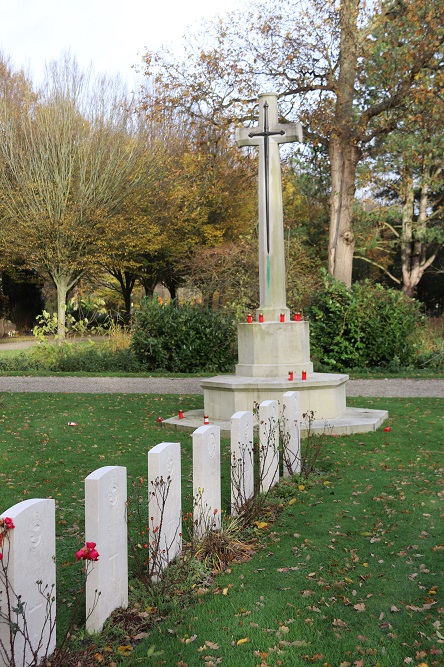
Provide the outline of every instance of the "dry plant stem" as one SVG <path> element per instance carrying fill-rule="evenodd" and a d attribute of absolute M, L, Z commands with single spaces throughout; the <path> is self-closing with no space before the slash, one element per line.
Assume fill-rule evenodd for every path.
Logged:
<path fill-rule="evenodd" d="M 158 508 L 160 517 L 158 525 L 154 525 L 154 518 L 145 519 L 142 513 L 145 506 L 144 498 L 139 494 L 134 498 L 127 501 L 127 517 L 130 552 L 132 556 L 133 570 L 134 575 L 145 587 L 149 592 L 155 582 L 158 582 L 163 569 L 169 562 L 169 556 L 173 545 L 179 536 L 180 524 L 177 525 L 174 534 L 169 543 L 165 544 L 165 549 L 161 549 L 161 540 L 165 516 L 165 509 L 170 490 L 171 482 L 170 476 L 165 481 L 162 477 L 155 479 L 152 483 L 152 491 L 149 492 L 155 500 Z M 138 484 L 142 485 L 144 481 L 141 477 Z M 144 535 L 148 532 L 147 542 L 145 542 Z M 148 549 L 148 553 L 144 552 L 144 548 Z M 129 529 L 134 525 L 134 530 Z M 133 536 L 136 531 L 137 537 Z"/>
<path fill-rule="evenodd" d="M 26 614 L 26 602 L 21 601 L 21 596 L 16 594 L 10 583 L 8 575 L 8 567 L 10 543 L 4 534 L 2 544 L 3 548 L 0 563 L 0 578 L 6 597 L 6 612 L 0 611 L 0 621 L 9 625 L 9 650 L 0 640 L 0 656 L 5 666 L 10 667 L 20 667 L 26 663 L 26 667 L 48 666 L 53 667 L 65 667 L 68 651 L 65 647 L 79 609 L 84 597 L 86 582 L 92 565 L 92 561 L 86 561 L 83 583 L 76 596 L 67 628 L 60 644 L 50 656 L 49 649 L 56 627 L 57 609 L 54 614 L 55 596 L 52 594 L 56 584 L 43 586 L 43 581 L 37 581 L 38 591 L 45 600 L 46 608 L 45 619 L 36 645 L 31 639 Z M 23 653 L 21 658 L 15 658 L 16 636 L 21 636 L 23 640 Z M 88 615 L 87 620 L 97 605 L 100 592 L 96 592 L 94 603 Z M 49 624 L 49 629 L 46 646 L 40 655 L 45 635 L 45 630 Z M 31 661 L 25 656 L 28 650 L 32 655 Z M 8 547 L 5 552 L 5 543 Z"/>
<path fill-rule="evenodd" d="M 322 434 L 318 435 L 314 433 L 312 428 L 315 415 L 313 411 L 308 411 L 302 415 L 302 416 L 306 426 L 306 436 L 305 440 L 304 453 L 301 457 L 301 474 L 306 478 L 315 471 L 315 466 L 321 452 L 324 440 L 327 434 L 328 424 L 325 425 Z"/>
<path fill-rule="evenodd" d="M 280 440 L 282 447 L 282 454 L 284 470 L 286 469 L 290 476 L 296 474 L 295 471 L 301 470 L 301 459 L 300 448 L 299 451 L 299 456 L 289 448 L 290 438 L 290 434 L 289 429 L 285 428 L 288 420 L 285 414 L 285 404 L 282 411 L 282 417 L 279 423 L 279 430 Z M 300 440 L 300 427 L 299 422 L 295 420 L 294 425 L 298 437 Z"/>
<path fill-rule="evenodd" d="M 237 515 L 241 514 L 243 509 L 248 501 L 245 476 L 246 464 L 248 464 L 248 468 L 253 468 L 254 462 L 254 450 L 253 443 L 251 442 L 246 445 L 239 445 L 240 451 L 240 455 L 237 459 L 234 452 L 232 456 L 231 467 L 231 484 L 234 491 L 233 497 L 234 501 L 232 508 L 232 513 Z"/>
<path fill-rule="evenodd" d="M 161 539 L 163 535 L 163 529 L 166 505 L 169 494 L 172 481 L 170 475 L 164 480 L 162 476 L 156 479 L 151 483 L 154 490 L 150 492 L 152 496 L 155 500 L 160 513 L 160 518 L 159 525 L 155 526 L 151 517 L 150 519 L 151 523 L 150 532 L 150 556 L 151 560 L 150 577 L 159 576 L 166 565 L 168 565 L 171 548 L 176 541 L 179 533 L 180 523 L 176 527 L 175 532 L 169 543 L 165 543 L 165 548 L 161 550 Z M 156 536 L 151 540 L 153 535 Z"/>

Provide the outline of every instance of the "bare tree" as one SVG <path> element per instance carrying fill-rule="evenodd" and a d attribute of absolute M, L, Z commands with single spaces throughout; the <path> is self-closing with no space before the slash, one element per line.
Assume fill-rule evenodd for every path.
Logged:
<path fill-rule="evenodd" d="M 21 257 L 28 268 L 50 276 L 57 290 L 58 334 L 60 341 L 65 337 L 65 311 L 67 295 L 87 271 L 97 264 L 106 253 L 103 231 L 109 217 L 144 174 L 144 162 L 139 159 L 144 149 L 144 138 L 137 126 L 137 117 L 129 104 L 125 88 L 118 79 L 94 78 L 90 71 L 81 71 L 74 60 L 67 55 L 61 63 L 52 62 L 47 68 L 45 79 L 36 96 L 20 108 L 13 104 L 7 90 L 0 91 L 0 203 L 3 220 L 1 233 L 3 252 L 11 257 Z"/>

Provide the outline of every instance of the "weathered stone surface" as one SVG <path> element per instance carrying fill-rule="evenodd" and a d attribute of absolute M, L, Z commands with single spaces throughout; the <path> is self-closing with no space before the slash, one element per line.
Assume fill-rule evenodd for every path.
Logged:
<path fill-rule="evenodd" d="M 236 128 L 236 142 L 238 146 L 257 146 L 259 150 L 259 167 L 258 190 L 259 212 L 259 271 L 260 305 L 258 311 L 263 313 L 265 321 L 278 321 L 281 313 L 285 314 L 288 321 L 289 311 L 286 305 L 284 239 L 281 170 L 279 151 L 279 143 L 302 141 L 302 126 L 298 123 L 278 124 L 277 93 L 271 92 L 259 95 L 259 126 L 254 128 Z"/>
<path fill-rule="evenodd" d="M 220 432 L 219 427 L 212 425 L 206 425 L 200 427 L 193 432 L 193 486 L 194 508 L 194 519 L 197 535 L 200 536 L 208 530 L 220 528 L 221 504 L 220 452 Z"/>
<path fill-rule="evenodd" d="M 254 494 L 254 455 L 253 428 L 253 413 L 250 411 L 239 411 L 232 416 L 231 421 L 231 510 L 232 514 L 236 514 Z"/>
<path fill-rule="evenodd" d="M 51 499 L 31 499 L 19 503 L 2 513 L 2 517 L 10 517 L 16 527 L 9 531 L 3 547 L 3 564 L 7 566 L 7 576 L 12 607 L 17 607 L 18 597 L 25 606 L 24 611 L 27 626 L 28 640 L 19 632 L 15 635 L 14 652 L 14 664 L 18 667 L 25 667 L 32 659 L 32 650 L 37 651 L 39 658 L 52 654 L 55 647 L 56 636 L 55 619 L 56 574 L 55 561 L 55 501 Z M 9 647 L 9 627 L 7 623 L 0 622 L 0 639 L 5 646 Z M 7 613 L 5 582 L 0 579 L 0 596 L 2 607 L 2 613 Z M 23 631 L 23 617 L 13 615 L 11 621 L 16 621 Z M 48 623 L 49 605 L 51 605 L 53 625 Z M 9 667 L 12 662 L 11 655 L 9 661 L 1 664 Z"/>
<path fill-rule="evenodd" d="M 285 374 L 279 378 L 271 377 L 243 377 L 236 375 L 223 375 L 202 379 L 201 384 L 204 391 L 204 398 L 205 414 L 209 415 L 211 420 L 220 420 L 229 421 L 234 413 L 238 411 L 252 410 L 254 403 L 259 403 L 265 400 L 276 400 L 281 401 L 283 393 L 290 390 L 298 390 L 301 395 L 301 409 L 302 413 L 313 410 L 316 420 L 335 420 L 346 411 L 346 385 L 349 376 L 344 374 L 307 373 L 307 380 L 303 381 L 295 374 L 295 381 L 288 381 L 288 370 L 295 370 L 289 366 Z"/>
<path fill-rule="evenodd" d="M 89 633 L 99 632 L 114 609 L 128 606 L 128 557 L 126 512 L 127 492 L 127 483 L 126 468 L 121 466 L 106 466 L 96 470 L 85 478 L 85 536 L 87 541 L 95 542 L 100 556 L 97 562 L 85 562 L 90 569 L 86 586 L 86 609 L 87 617 L 86 626 Z"/>
<path fill-rule="evenodd" d="M 180 443 L 163 442 L 152 448 L 148 453 L 148 488 L 149 544 L 153 574 L 160 574 L 163 568 L 182 550 L 182 516 Z"/>
<path fill-rule="evenodd" d="M 259 407 L 259 461 L 260 489 L 262 493 L 265 493 L 279 482 L 279 411 L 278 402 L 274 400 L 266 400 L 261 403 Z"/>
<path fill-rule="evenodd" d="M 246 377 L 275 378 L 288 378 L 288 371 L 293 371 L 295 378 L 300 378 L 303 370 L 309 374 L 313 372 L 313 365 L 310 359 L 309 326 L 308 321 L 298 322 L 289 322 L 238 323 L 238 350 L 239 362 L 236 366 L 236 376 Z"/>
<path fill-rule="evenodd" d="M 299 474 L 301 470 L 300 429 L 300 393 L 295 391 L 288 391 L 283 396 L 282 421 L 283 443 L 283 473 L 284 477 L 288 477 L 294 474 Z"/>

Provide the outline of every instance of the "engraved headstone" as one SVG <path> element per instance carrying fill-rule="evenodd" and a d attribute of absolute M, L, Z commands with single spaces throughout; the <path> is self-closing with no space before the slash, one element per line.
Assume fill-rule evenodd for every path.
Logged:
<path fill-rule="evenodd" d="M 87 631 L 92 633 L 101 631 L 103 625 L 114 609 L 128 606 L 128 555 L 126 509 L 127 497 L 127 483 L 126 468 L 121 466 L 106 466 L 96 470 L 85 478 L 85 540 L 95 542 L 100 556 L 98 561 L 91 564 L 91 569 L 87 579 L 86 592 Z"/>
<path fill-rule="evenodd" d="M 181 465 L 180 450 L 180 443 L 163 442 L 152 448 L 148 453 L 148 505 L 149 527 L 149 549 L 151 561 L 151 569 L 154 574 L 160 574 L 163 568 L 181 551 L 182 545 Z"/>
<path fill-rule="evenodd" d="M 259 462 L 260 492 L 265 493 L 279 482 L 279 413 L 278 402 L 275 400 L 266 400 L 259 404 Z"/>
<path fill-rule="evenodd" d="M 39 658 L 50 655 L 55 648 L 56 635 L 55 620 L 55 601 L 51 610 L 53 622 L 53 627 L 49 622 L 46 596 L 50 595 L 48 605 L 56 595 L 55 540 L 55 501 L 51 499 L 30 499 L 19 503 L 2 513 L 2 517 L 10 517 L 16 527 L 9 531 L 3 546 L 3 566 L 7 566 L 7 578 L 9 583 L 10 607 L 17 607 L 18 597 L 23 604 L 28 636 L 27 642 L 20 631 L 15 634 L 13 657 L 9 653 L 7 662 L 0 661 L 1 665 L 24 667 L 32 662 L 33 651 L 37 651 Z M 0 622 L 0 640 L 10 653 L 9 628 L 8 623 Z M 0 580 L 0 596 L 2 613 L 7 613 L 7 607 L 4 581 Z M 12 619 L 24 630 L 23 617 L 13 615 Z"/>
<path fill-rule="evenodd" d="M 284 477 L 289 477 L 295 474 L 299 474 L 301 470 L 300 428 L 300 392 L 290 391 L 283 395 L 282 425 L 283 437 L 283 473 Z"/>
<path fill-rule="evenodd" d="M 192 434 L 193 444 L 193 479 L 194 519 L 195 528 L 197 536 L 202 536 L 206 531 L 220 528 L 221 506 L 220 448 L 220 430 L 218 426 L 212 425 L 198 427 Z"/>
<path fill-rule="evenodd" d="M 231 514 L 238 514 L 241 509 L 254 494 L 254 454 L 253 431 L 253 413 L 250 411 L 239 411 L 234 414 L 231 419 Z"/>

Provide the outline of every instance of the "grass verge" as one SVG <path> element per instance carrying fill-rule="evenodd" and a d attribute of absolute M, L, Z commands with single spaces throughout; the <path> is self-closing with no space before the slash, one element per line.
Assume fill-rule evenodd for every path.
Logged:
<path fill-rule="evenodd" d="M 317 664 L 323 667 L 391 667 L 405 664 L 435 666 L 442 664 L 444 646 L 442 580 L 443 533 L 442 433 L 444 400 L 440 399 L 356 399 L 348 399 L 351 406 L 389 409 L 391 430 L 345 437 L 326 438 L 318 470 L 308 481 L 295 480 L 280 483 L 272 501 L 283 510 L 274 524 L 265 517 L 263 528 L 252 531 L 262 546 L 248 563 L 236 564 L 205 585 L 196 586 L 192 605 L 184 609 L 185 592 L 176 584 L 176 597 L 150 599 L 133 584 L 131 613 L 146 615 L 146 631 L 132 631 L 128 624 L 116 634 L 111 623 L 81 663 L 82 667 L 101 664 L 190 666 L 218 664 L 267 667 Z M 180 406 L 186 409 L 201 407 L 201 396 L 2 394 L 0 407 L 2 470 L 1 509 L 30 497 L 54 497 L 57 502 L 57 530 L 58 590 L 60 599 L 68 605 L 75 587 L 72 563 L 74 553 L 83 541 L 83 478 L 102 465 L 127 465 L 130 481 L 146 475 L 146 453 L 155 443 L 179 437 L 155 422 L 161 405 L 162 415 L 175 414 Z M 191 437 L 181 434 L 184 495 L 191 495 Z M 229 507 L 229 444 L 225 440 L 222 447 L 223 504 Z M 199 579 L 198 573 L 186 583 L 192 587 Z"/>

